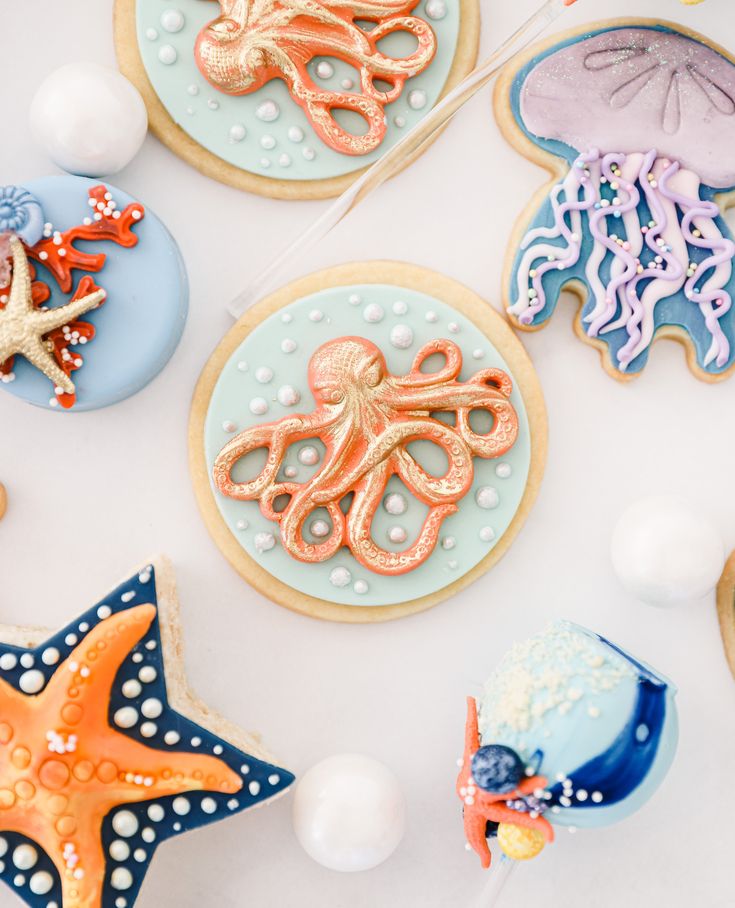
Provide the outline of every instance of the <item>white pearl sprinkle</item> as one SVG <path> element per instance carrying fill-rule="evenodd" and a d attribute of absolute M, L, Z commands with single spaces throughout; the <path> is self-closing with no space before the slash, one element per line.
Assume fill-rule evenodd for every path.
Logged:
<path fill-rule="evenodd" d="M 281 343 L 281 348 L 282 352 L 288 354 L 293 353 L 297 349 L 297 345 L 296 341 L 290 338 L 285 338 Z"/>
<path fill-rule="evenodd" d="M 499 504 L 500 499 L 497 491 L 494 487 L 488 486 L 483 486 L 477 490 L 475 498 L 479 507 L 485 509 L 495 509 Z"/>
<path fill-rule="evenodd" d="M 393 526 L 388 529 L 388 539 L 393 543 L 400 544 L 406 541 L 407 537 L 407 532 L 402 526 Z"/>
<path fill-rule="evenodd" d="M 114 816 L 112 822 L 112 826 L 116 834 L 125 838 L 129 838 L 137 833 L 139 826 L 136 816 L 130 811 L 123 810 L 117 812 Z"/>
<path fill-rule="evenodd" d="M 407 349 L 412 345 L 414 337 L 412 329 L 407 324 L 398 324 L 391 329 L 390 336 L 390 341 L 392 345 L 398 349 Z"/>
<path fill-rule="evenodd" d="M 232 433 L 236 431 L 237 425 L 233 421 L 229 420 L 225 420 L 222 424 L 222 430 L 228 433 Z"/>
<path fill-rule="evenodd" d="M 363 595 L 367 593 L 369 588 L 367 582 L 363 580 L 359 580 L 354 583 L 353 588 L 354 592 L 359 595 Z"/>
<path fill-rule="evenodd" d="M 484 542 L 489 542 L 495 539 L 495 533 L 492 527 L 485 526 L 480 529 L 479 534 L 480 539 Z"/>
<path fill-rule="evenodd" d="M 278 119 L 280 113 L 280 109 L 277 103 L 272 100 L 264 100 L 256 109 L 256 117 L 264 122 L 272 122 Z"/>
<path fill-rule="evenodd" d="M 385 314 L 383 309 L 378 303 L 372 303 L 367 305 L 363 311 L 363 317 L 366 322 L 371 323 L 377 323 L 383 320 Z"/>
<path fill-rule="evenodd" d="M 216 812 L 217 806 L 217 802 L 212 798 L 206 797 L 202 799 L 200 806 L 203 812 L 210 815 Z"/>
<path fill-rule="evenodd" d="M 253 542 L 257 552 L 261 554 L 274 548 L 275 544 L 275 538 L 273 534 L 269 532 L 260 532 L 255 534 Z"/>
<path fill-rule="evenodd" d="M 400 493 L 393 492 L 386 495 L 383 500 L 383 506 L 387 513 L 393 516 L 398 516 L 404 514 L 408 508 L 408 503 L 406 497 Z"/>
<path fill-rule="evenodd" d="M 157 679 L 157 670 L 152 666 L 143 666 L 138 673 L 138 678 L 144 683 L 151 683 Z"/>
<path fill-rule="evenodd" d="M 288 133 L 287 133 L 289 140 L 295 143 L 299 143 L 303 141 L 304 137 L 304 132 L 300 127 L 296 126 L 292 126 L 288 129 Z"/>
<path fill-rule="evenodd" d="M 38 860 L 38 852 L 32 845 L 24 844 L 15 848 L 12 858 L 14 866 L 21 870 L 27 870 L 35 866 Z"/>
<path fill-rule="evenodd" d="M 180 736 L 178 732 L 174 731 L 167 731 L 164 736 L 164 742 L 168 745 L 173 745 L 177 744 L 180 740 Z"/>
<path fill-rule="evenodd" d="M 159 822 L 163 819 L 165 815 L 165 811 L 163 807 L 159 804 L 153 804 L 147 809 L 147 814 L 150 820 L 154 822 Z"/>
<path fill-rule="evenodd" d="M 190 802 L 185 797 L 176 797 L 172 803 L 172 808 L 175 813 L 180 816 L 185 816 L 190 812 L 191 806 Z"/>
<path fill-rule="evenodd" d="M 229 140 L 233 143 L 240 142 L 245 139 L 247 132 L 243 124 L 234 124 L 229 131 Z"/>
<path fill-rule="evenodd" d="M 263 397 L 254 397 L 249 404 L 249 411 L 255 415 L 264 415 L 268 410 L 268 403 Z"/>
<path fill-rule="evenodd" d="M 158 58 L 161 63 L 165 65 L 171 65 L 175 63 L 178 55 L 176 50 L 171 44 L 165 44 L 160 47 L 158 53 Z"/>
<path fill-rule="evenodd" d="M 499 478 L 506 479 L 510 477 L 512 473 L 512 467 L 510 463 L 503 462 L 495 466 L 495 473 Z"/>
<path fill-rule="evenodd" d="M 261 366 L 256 369 L 254 374 L 257 381 L 262 384 L 267 384 L 272 380 L 273 376 L 273 370 L 265 366 Z"/>
<path fill-rule="evenodd" d="M 334 74 L 334 68 L 330 62 L 323 60 L 316 65 L 315 70 L 317 76 L 321 79 L 330 79 Z"/>
<path fill-rule="evenodd" d="M 123 707 L 114 712 L 113 720 L 118 727 L 126 729 L 131 728 L 136 725 L 139 717 L 137 710 L 132 707 Z"/>
<path fill-rule="evenodd" d="M 59 660 L 60 656 L 59 650 L 55 647 L 49 647 L 42 652 L 41 658 L 43 663 L 48 666 L 56 664 Z"/>
<path fill-rule="evenodd" d="M 16 666 L 18 661 L 16 656 L 12 653 L 4 653 L 0 658 L 0 669 L 7 671 L 14 669 Z"/>
<path fill-rule="evenodd" d="M 32 893 L 36 895 L 45 895 L 53 888 L 54 880 L 50 873 L 46 871 L 38 871 L 31 876 L 29 883 L 29 887 Z"/>
<path fill-rule="evenodd" d="M 408 105 L 414 110 L 421 110 L 427 105 L 427 96 L 425 91 L 416 89 L 411 91 L 408 96 Z"/>
<path fill-rule="evenodd" d="M 19 680 L 20 689 L 25 693 L 30 694 L 35 694 L 41 691 L 45 685 L 45 678 L 42 672 L 36 669 L 32 669 L 23 673 Z"/>
<path fill-rule="evenodd" d="M 97 616 L 102 620 L 103 620 L 111 616 L 112 612 L 111 607 L 104 605 L 97 608 Z"/>
<path fill-rule="evenodd" d="M 329 580 L 332 585 L 338 588 L 343 588 L 349 585 L 351 581 L 351 572 L 345 567 L 339 567 L 333 568 L 329 575 Z"/>
<path fill-rule="evenodd" d="M 33 655 L 27 652 L 21 655 L 20 659 L 20 663 L 22 667 L 26 668 L 30 668 L 33 666 L 35 661 Z"/>
<path fill-rule="evenodd" d="M 280 404 L 284 406 L 293 406 L 299 403 L 301 396 L 300 391 L 289 385 L 284 385 L 277 391 L 277 398 Z"/>
<path fill-rule="evenodd" d="M 117 839 L 110 843 L 109 849 L 109 853 L 113 860 L 118 861 L 126 861 L 130 854 L 130 848 L 128 844 L 121 839 Z"/>
<path fill-rule="evenodd" d="M 247 372 L 249 369 L 249 364 L 245 361 L 243 360 L 238 362 L 237 367 L 240 372 Z"/>
<path fill-rule="evenodd" d="M 309 528 L 312 535 L 317 538 L 323 538 L 329 535 L 331 531 L 330 525 L 324 520 L 319 519 L 312 522 Z"/>
<path fill-rule="evenodd" d="M 122 684 L 121 691 L 126 698 L 132 699 L 140 695 L 142 691 L 142 686 L 137 679 L 129 679 Z"/>
<path fill-rule="evenodd" d="M 312 466 L 318 463 L 320 459 L 319 453 L 316 447 L 309 445 L 300 448 L 297 456 L 300 463 L 308 466 Z"/>
<path fill-rule="evenodd" d="M 168 9 L 163 12 L 160 20 L 162 28 L 169 33 L 177 33 L 183 29 L 185 22 L 185 17 L 181 11 L 174 9 Z"/>
<path fill-rule="evenodd" d="M 110 879 L 110 884 L 112 888 L 121 891 L 129 889 L 133 883 L 133 877 L 129 870 L 125 867 L 118 867 L 113 870 Z"/>

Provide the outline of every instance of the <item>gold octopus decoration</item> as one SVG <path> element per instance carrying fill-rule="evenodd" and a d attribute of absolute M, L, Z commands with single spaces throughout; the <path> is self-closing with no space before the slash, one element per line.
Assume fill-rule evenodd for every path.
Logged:
<path fill-rule="evenodd" d="M 279 524 L 283 548 L 301 562 L 325 562 L 346 545 L 359 563 L 374 572 L 386 575 L 406 574 L 424 563 L 435 547 L 442 522 L 459 509 L 457 503 L 471 488 L 474 476 L 473 457 L 496 458 L 509 451 L 518 436 L 518 416 L 510 400 L 512 379 L 500 369 L 483 369 L 464 382 L 457 380 L 463 364 L 460 348 L 447 338 L 431 341 L 419 350 L 407 375 L 390 375 L 382 351 L 368 339 L 344 336 L 322 345 L 309 362 L 309 384 L 318 406 L 311 414 L 288 416 L 276 422 L 248 427 L 222 448 L 212 469 L 215 485 L 222 494 L 238 500 L 258 500 L 263 516 Z M 373 519 L 391 477 L 397 475 L 411 493 L 430 508 L 416 541 L 406 551 L 392 552 L 379 547 L 370 534 Z M 296 442 L 318 437 L 326 447 L 322 464 L 312 478 L 302 484 L 278 479 L 287 450 Z M 434 443 L 445 453 L 449 465 L 443 476 L 431 476 L 413 457 L 407 447 L 419 439 Z M 234 482 L 231 473 L 238 460 L 258 448 L 268 448 L 267 464 L 255 478 L 245 482 Z M 331 534 L 323 542 L 313 543 L 303 539 L 304 525 L 312 513 L 319 508 L 327 509 L 332 525 Z M 476 434 L 470 426 L 470 412 L 483 409 L 494 417 L 488 434 Z M 434 354 L 442 354 L 446 363 L 436 372 L 423 372 L 421 366 Z M 455 426 L 433 417 L 432 413 L 454 413 Z M 340 504 L 350 492 L 354 496 L 345 513 Z"/>
<path fill-rule="evenodd" d="M 257 91 L 273 78 L 280 78 L 285 82 L 293 98 L 304 110 L 317 135 L 332 149 L 348 155 L 365 155 L 379 146 L 386 132 L 385 106 L 399 98 L 406 80 L 426 69 L 436 54 L 436 37 L 427 22 L 410 14 L 420 0 L 218 0 L 222 14 L 203 28 L 197 39 L 195 51 L 196 62 L 205 78 L 216 88 L 228 94 L 243 95 Z M 334 91 L 315 85 L 307 66 L 317 56 L 337 58 L 353 66 L 359 75 L 360 92 Z M 381 40 L 395 32 L 407 32 L 417 40 L 417 48 L 406 57 L 395 58 L 384 55 L 377 46 Z M 367 123 L 367 131 L 362 135 L 354 135 L 343 128 L 332 115 L 338 109 L 354 111 Z"/>

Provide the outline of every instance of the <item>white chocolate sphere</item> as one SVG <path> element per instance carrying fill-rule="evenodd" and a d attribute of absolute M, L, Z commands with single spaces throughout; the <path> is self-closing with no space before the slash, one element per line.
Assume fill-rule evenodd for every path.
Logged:
<path fill-rule="evenodd" d="M 403 838 L 405 827 L 405 799 L 397 779 L 385 765 L 370 757 L 359 754 L 341 754 L 324 759 L 304 774 L 297 786 L 293 808 L 293 819 L 296 835 L 306 852 L 316 861 L 327 868 L 344 872 L 364 871 L 379 865 L 391 855 Z"/>
<path fill-rule="evenodd" d="M 664 606 L 700 599 L 714 590 L 723 568 L 725 556 L 723 539 L 709 520 L 682 500 L 675 497 L 656 496 L 642 499 L 630 506 L 620 518 L 613 532 L 611 555 L 614 568 L 622 584 L 630 594 L 651 605 Z"/>
<path fill-rule="evenodd" d="M 137 89 L 117 70 L 93 63 L 71 63 L 63 66 L 49 74 L 37 90 L 30 107 L 30 123 L 33 134 L 56 165 L 70 173 L 94 178 L 108 176 L 119 171 L 131 161 L 141 147 L 147 132 L 147 115 L 144 103 Z"/>

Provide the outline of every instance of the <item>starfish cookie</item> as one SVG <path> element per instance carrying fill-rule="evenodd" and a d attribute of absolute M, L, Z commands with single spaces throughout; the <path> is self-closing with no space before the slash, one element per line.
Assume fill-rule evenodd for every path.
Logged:
<path fill-rule="evenodd" d="M 0 875 L 32 908 L 110 908 L 122 905 L 132 908 L 155 848 L 164 839 L 259 803 L 283 791 L 294 780 L 290 774 L 253 755 L 258 744 L 207 711 L 208 728 L 202 725 L 206 710 L 187 691 L 180 668 L 171 661 L 180 654 L 173 582 L 168 564 L 162 560 L 142 570 L 53 638 L 40 643 L 30 631 L 10 633 L 25 646 L 0 645 L 0 854 L 7 856 L 0 865 Z"/>
<path fill-rule="evenodd" d="M 10 240 L 13 268 L 12 281 L 8 301 L 4 309 L 0 310 L 0 364 L 14 355 L 21 355 L 66 393 L 73 394 L 75 390 L 74 383 L 57 364 L 45 338 L 49 333 L 73 321 L 100 304 L 105 298 L 105 291 L 100 289 L 52 309 L 39 309 L 34 306 L 32 298 L 30 269 L 22 241 L 13 236 Z"/>

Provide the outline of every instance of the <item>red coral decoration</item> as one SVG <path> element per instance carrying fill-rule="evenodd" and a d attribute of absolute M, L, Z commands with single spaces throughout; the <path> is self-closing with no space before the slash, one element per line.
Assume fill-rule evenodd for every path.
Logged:
<path fill-rule="evenodd" d="M 32 247 L 24 246 L 27 256 L 46 267 L 63 293 L 71 293 L 73 286 L 72 270 L 96 273 L 103 269 L 107 257 L 105 253 L 86 253 L 74 247 L 74 242 L 80 240 L 97 242 L 110 241 L 124 248 L 132 248 L 140 240 L 131 228 L 145 216 L 144 206 L 133 202 L 120 211 L 106 186 L 101 184 L 89 190 L 89 204 L 94 213 L 78 225 L 63 231 L 45 231 L 44 237 Z M 45 340 L 53 347 L 53 354 L 59 366 L 69 375 L 83 365 L 83 358 L 76 350 L 70 349 L 92 340 L 95 335 L 95 326 L 83 321 L 74 321 L 68 325 L 49 333 Z M 36 271 L 31 264 L 33 306 L 40 307 L 50 299 L 51 291 L 47 282 L 36 279 Z M 80 280 L 71 298 L 75 300 L 102 288 L 90 277 L 85 275 Z M 70 409 L 76 401 L 76 394 L 57 393 L 56 398 L 63 408 Z M 15 357 L 0 364 L 0 377 L 12 374 Z M 0 309 L 5 308 L 9 285 L 0 289 Z"/>

